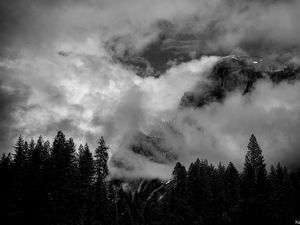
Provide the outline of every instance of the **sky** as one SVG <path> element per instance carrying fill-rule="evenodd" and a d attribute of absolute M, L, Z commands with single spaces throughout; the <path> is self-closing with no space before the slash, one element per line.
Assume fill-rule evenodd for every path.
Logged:
<path fill-rule="evenodd" d="M 59 129 L 69 137 L 73 137 L 77 145 L 87 142 L 94 148 L 102 134 L 111 148 L 111 155 L 117 154 L 135 166 L 133 171 L 112 168 L 113 173 L 130 176 L 168 177 L 173 166 L 153 162 L 140 156 L 134 155 L 127 149 L 133 134 L 137 131 L 149 133 L 153 128 L 169 122 L 182 135 L 179 140 L 164 130 L 168 142 L 180 160 L 187 165 L 197 157 L 206 158 L 215 163 L 220 161 L 226 164 L 231 160 L 241 168 L 250 134 L 255 134 L 263 150 L 267 163 L 275 163 L 281 161 L 294 167 L 299 159 L 300 109 L 300 81 L 275 85 L 268 81 L 259 82 L 252 93 L 246 96 L 238 92 L 231 93 L 222 103 L 212 103 L 200 109 L 179 109 L 180 100 L 184 93 L 192 90 L 202 82 L 207 82 L 207 76 L 219 59 L 225 55 L 238 54 L 253 56 L 299 66 L 300 20 L 300 2 L 295 0 L 240 1 L 228 0 L 152 0 L 89 0 L 85 1 L 73 0 L 30 0 L 16 1 L 1 0 L 0 8 L 0 152 L 11 152 L 17 136 L 21 134 L 27 139 L 36 138 L 40 135 L 51 141 Z M 166 57 L 163 61 L 167 66 L 158 77 L 140 75 L 132 65 L 122 63 L 115 58 L 129 57 L 136 58 L 141 56 L 155 44 L 159 43 L 159 51 L 172 52 L 172 58 Z M 150 71 L 146 71 L 148 75 L 156 68 L 155 57 L 165 57 L 155 53 L 153 58 L 147 58 Z M 181 55 L 189 57 L 183 61 L 176 61 Z"/>

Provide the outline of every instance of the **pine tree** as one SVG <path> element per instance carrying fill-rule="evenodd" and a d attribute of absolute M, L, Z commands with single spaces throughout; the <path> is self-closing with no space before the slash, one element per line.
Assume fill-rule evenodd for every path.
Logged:
<path fill-rule="evenodd" d="M 36 144 L 32 138 L 28 148 L 28 167 L 29 179 L 26 196 L 27 196 L 28 207 L 27 211 L 29 223 L 33 224 L 37 224 L 41 221 L 42 213 L 41 207 L 42 203 L 41 199 L 43 198 L 43 194 L 45 194 L 41 186 L 42 182 L 42 169 L 43 163 L 42 158 L 43 140 L 40 136 Z"/>
<path fill-rule="evenodd" d="M 7 155 L 3 153 L 0 160 L 0 184 L 1 182 L 0 189 L 0 217 L 2 221 L 9 221 L 9 214 L 11 211 L 12 200 L 11 197 L 12 196 L 13 178 L 12 161 L 11 155 L 10 153 Z"/>
<path fill-rule="evenodd" d="M 212 204 L 213 196 L 210 179 L 213 170 L 208 164 L 207 160 L 202 160 L 202 162 L 198 158 L 195 162 L 190 165 L 188 173 L 188 180 L 191 192 L 193 207 L 197 216 L 196 221 L 200 221 L 201 224 L 209 224 L 211 219 L 213 216 L 211 208 Z"/>
<path fill-rule="evenodd" d="M 178 224 L 176 225 L 183 224 L 192 224 L 195 218 L 196 217 L 192 206 L 190 189 L 188 183 L 188 179 L 187 172 L 185 168 L 181 163 L 177 162 L 172 173 L 172 178 L 175 185 L 173 189 L 170 194 L 169 198 L 168 207 L 170 211 L 170 214 L 168 214 L 169 218 L 170 224 Z"/>
<path fill-rule="evenodd" d="M 175 181 L 176 185 L 176 187 L 179 192 L 179 194 L 181 194 L 180 192 L 183 192 L 187 187 L 187 172 L 184 166 L 177 162 L 172 173 L 174 181 Z"/>
<path fill-rule="evenodd" d="M 225 173 L 225 175 L 227 196 L 226 198 L 229 205 L 234 204 L 238 202 L 240 197 L 240 188 L 239 173 L 232 162 L 230 162 L 227 167 Z"/>
<path fill-rule="evenodd" d="M 52 201 L 51 204 L 51 218 L 54 219 L 49 222 L 52 224 L 56 224 L 60 223 L 65 224 L 76 224 L 79 219 L 79 215 L 78 211 L 79 207 L 78 202 L 78 179 L 77 181 L 78 173 L 78 169 L 77 165 L 75 151 L 76 153 L 75 145 L 72 138 L 66 140 L 65 136 L 63 132 L 59 131 L 54 139 L 52 147 L 51 158 L 51 184 L 49 196 Z"/>
<path fill-rule="evenodd" d="M 14 223 L 20 224 L 21 222 L 25 220 L 26 215 L 25 212 L 27 208 L 26 201 L 25 197 L 26 197 L 28 177 L 27 178 L 28 173 L 27 168 L 27 152 L 28 146 L 21 135 L 20 135 L 14 147 L 15 150 L 13 162 L 13 168 L 14 178 L 12 190 L 13 198 L 12 196 L 13 200 L 14 203 L 11 209 L 13 211 L 9 212 L 16 215 L 14 218 Z"/>
<path fill-rule="evenodd" d="M 226 198 L 225 169 L 226 171 L 225 166 L 224 166 L 220 163 L 219 162 L 218 168 L 214 169 L 211 178 L 211 189 L 213 194 L 212 203 L 212 209 L 214 217 L 213 219 L 212 217 L 212 224 L 227 224 L 229 220 L 228 213 L 228 209 L 226 206 Z"/>
<path fill-rule="evenodd" d="M 108 169 L 108 164 L 107 166 L 108 158 L 108 151 L 109 147 L 107 146 L 103 137 L 102 135 L 98 143 L 99 144 L 95 151 L 96 167 L 97 179 L 105 179 L 108 175 L 109 174 Z"/>
<path fill-rule="evenodd" d="M 267 174 L 266 167 L 262 153 L 262 151 L 254 135 L 252 133 L 248 146 L 248 150 L 245 158 L 244 167 L 242 175 L 242 193 L 244 201 L 244 220 L 248 222 L 245 223 L 264 223 L 266 219 L 266 206 L 266 188 Z M 258 217 L 260 219 L 258 222 Z"/>
<path fill-rule="evenodd" d="M 300 167 L 297 168 L 297 169 L 293 171 L 290 175 L 290 177 L 292 184 L 293 190 L 294 188 L 295 197 L 293 201 L 294 207 L 295 205 L 293 212 L 293 217 L 296 218 L 300 218 L 300 207 L 296 207 L 300 202 Z"/>
<path fill-rule="evenodd" d="M 295 206 L 293 203 L 293 199 L 295 198 L 295 193 L 288 173 L 287 168 L 283 167 L 279 162 L 276 167 L 272 166 L 269 177 L 268 176 L 269 182 L 269 193 L 268 197 L 269 203 L 269 213 L 268 215 L 270 223 L 275 224 L 289 224 L 293 223 L 293 210 Z"/>
<path fill-rule="evenodd" d="M 65 136 L 62 131 L 59 131 L 54 139 L 52 146 L 51 159 L 51 164 L 53 171 L 55 174 L 55 176 L 62 176 L 62 172 L 63 173 L 66 166 L 65 153 L 64 155 L 65 150 L 66 140 Z"/>
<path fill-rule="evenodd" d="M 240 208 L 240 186 L 239 173 L 232 162 L 230 162 L 227 167 L 225 173 L 225 183 L 226 189 L 225 187 L 226 193 L 226 207 L 228 210 L 229 217 L 231 221 L 231 224 L 240 224 L 239 220 Z"/>
<path fill-rule="evenodd" d="M 93 183 L 94 173 L 94 169 L 93 156 L 89 148 L 88 144 L 86 143 L 84 147 L 81 145 L 80 144 L 79 151 L 79 170 L 81 183 L 82 183 L 85 185 L 90 185 Z"/>
<path fill-rule="evenodd" d="M 80 194 L 79 190 L 80 186 L 79 173 L 78 164 L 76 156 L 76 149 L 75 144 L 72 138 L 70 138 L 66 141 L 65 152 L 66 168 L 65 177 L 65 181 L 64 185 L 62 189 L 64 196 L 66 203 L 65 208 L 66 212 L 65 219 L 66 220 L 65 224 L 77 224 L 80 219 Z"/>
<path fill-rule="evenodd" d="M 93 157 L 88 145 L 87 146 L 87 142 L 84 147 L 81 144 L 79 147 L 79 159 L 78 157 L 79 165 L 79 183 L 80 205 L 80 212 L 81 218 L 79 219 L 83 222 L 82 223 L 87 225 L 92 224 L 92 217 L 91 208 L 93 207 L 92 202 L 92 188 L 94 177 L 94 170 Z"/>
<path fill-rule="evenodd" d="M 103 137 L 101 136 L 100 141 L 99 139 L 99 144 L 95 151 L 95 164 L 96 172 L 95 193 L 95 220 L 100 223 L 106 225 L 110 224 L 110 218 L 106 215 L 108 215 L 109 202 L 108 201 L 106 183 L 105 179 L 108 175 L 109 174 L 107 162 L 108 162 L 108 151 L 109 147 L 107 146 Z"/>
<path fill-rule="evenodd" d="M 248 146 L 248 150 L 245 159 L 243 173 L 244 180 L 247 184 L 249 186 L 245 189 L 248 189 L 249 193 L 247 193 L 253 195 L 257 194 L 262 193 L 266 190 L 265 189 L 267 174 L 266 167 L 262 153 L 262 151 L 254 135 L 252 133 Z"/>
<path fill-rule="evenodd" d="M 21 169 L 23 167 L 26 160 L 26 156 L 25 143 L 23 137 L 20 135 L 14 147 L 15 151 L 14 158 L 14 167 L 18 169 Z"/>

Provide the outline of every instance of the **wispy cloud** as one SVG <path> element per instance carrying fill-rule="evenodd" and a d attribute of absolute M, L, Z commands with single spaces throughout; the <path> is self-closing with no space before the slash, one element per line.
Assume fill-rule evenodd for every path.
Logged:
<path fill-rule="evenodd" d="M 188 162 L 193 157 L 209 158 L 215 161 L 241 160 L 250 133 L 256 133 L 269 162 L 273 162 L 282 159 L 292 165 L 298 157 L 297 153 L 299 126 L 299 83 L 290 84 L 284 83 L 274 87 L 269 82 L 259 83 L 253 93 L 246 97 L 237 92 L 229 96 L 223 104 L 212 104 L 202 109 L 177 110 L 183 93 L 194 89 L 195 85 L 205 80 L 208 73 L 219 57 L 204 57 L 177 65 L 171 64 L 169 69 L 159 78 L 148 77 L 143 79 L 137 76 L 133 70 L 115 62 L 107 45 L 112 44 L 116 54 L 139 54 L 150 44 L 160 39 L 162 43 L 160 47 L 190 54 L 198 53 L 222 55 L 234 51 L 265 56 L 274 59 L 280 58 L 287 62 L 299 63 L 299 1 L 208 1 L 181 0 L 149 1 L 142 0 L 108 1 L 25 1 L 0 1 L 0 30 L 0 101 L 2 106 L 0 111 L 1 151 L 11 151 L 12 141 L 20 132 L 27 137 L 42 135 L 51 139 L 60 128 L 79 142 L 87 141 L 94 147 L 99 136 L 104 135 L 114 152 L 124 151 L 124 159 L 127 153 L 122 144 L 125 136 L 140 130 L 147 132 L 162 121 L 172 121 L 172 125 L 183 134 L 183 141 L 179 144 L 170 133 L 168 141 L 178 147 L 173 149 L 182 161 Z M 146 174 L 150 176 L 158 175 L 169 166 L 156 164 L 136 156 L 136 163 L 140 165 L 136 171 L 137 175 Z"/>

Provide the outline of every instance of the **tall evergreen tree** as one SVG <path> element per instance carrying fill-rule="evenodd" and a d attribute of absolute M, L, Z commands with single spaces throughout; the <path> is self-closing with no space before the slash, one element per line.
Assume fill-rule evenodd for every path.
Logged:
<path fill-rule="evenodd" d="M 262 151 L 255 137 L 252 133 L 248 146 L 248 150 L 245 158 L 244 167 L 242 175 L 242 193 L 244 201 L 244 220 L 248 222 L 245 223 L 265 223 L 266 217 L 265 219 L 266 214 L 265 210 L 266 200 L 266 190 L 267 174 L 266 167 L 262 153 Z"/>
<path fill-rule="evenodd" d="M 239 221 L 240 207 L 240 186 L 239 173 L 232 162 L 230 162 L 227 167 L 225 173 L 225 182 L 226 188 L 225 186 L 226 196 L 226 207 L 228 210 L 229 217 L 231 221 L 231 225 L 232 224 L 236 225 L 241 223 L 241 221 Z"/>
<path fill-rule="evenodd" d="M 177 162 L 172 173 L 172 177 L 174 184 L 174 188 L 171 192 L 169 198 L 168 207 L 171 213 L 168 216 L 167 220 L 168 220 L 170 224 L 178 225 L 183 224 L 192 224 L 195 218 L 195 216 L 191 201 L 191 194 L 187 179 L 188 175 L 186 170 L 184 166 Z"/>
<path fill-rule="evenodd" d="M 108 151 L 109 147 L 107 146 L 103 137 L 102 135 L 98 143 L 99 144 L 95 151 L 95 164 L 96 172 L 95 193 L 95 220 L 99 223 L 106 225 L 110 224 L 110 218 L 108 216 L 109 203 L 108 200 L 106 183 L 105 179 L 108 175 L 109 174 L 108 167 L 107 162 L 108 164 Z"/>
<path fill-rule="evenodd" d="M 26 161 L 26 156 L 25 143 L 23 137 L 20 135 L 14 147 L 15 151 L 14 158 L 14 167 L 17 169 L 21 170 L 22 166 L 23 168 Z"/>
<path fill-rule="evenodd" d="M 92 191 L 94 176 L 94 166 L 93 157 L 88 145 L 87 146 L 87 142 L 84 147 L 81 144 L 79 147 L 79 159 L 78 157 L 79 165 L 79 184 L 80 204 L 79 208 L 80 206 L 81 223 L 88 225 L 92 224 L 92 215 L 91 210 L 93 206 L 92 203 Z"/>
<path fill-rule="evenodd" d="M 290 177 L 292 184 L 294 190 L 295 196 L 293 203 L 295 205 L 299 205 L 300 201 L 300 167 L 297 168 L 297 169 L 290 174 Z M 294 207 L 293 214 L 293 218 L 300 218 L 300 207 Z"/>
<path fill-rule="evenodd" d="M 95 156 L 96 162 L 95 160 L 96 167 L 97 179 L 105 179 L 109 173 L 108 170 L 108 164 L 107 166 L 108 158 L 108 151 L 109 147 L 107 146 L 103 137 L 102 135 L 98 143 L 99 144 L 95 151 Z"/>
<path fill-rule="evenodd" d="M 207 224 L 211 223 L 211 219 L 213 216 L 211 208 L 212 204 L 213 196 L 210 179 L 212 175 L 212 168 L 208 164 L 207 160 L 202 160 L 202 162 L 198 158 L 195 162 L 190 165 L 188 173 L 188 180 L 192 196 L 192 200 L 193 206 L 195 210 L 195 214 L 197 215 L 197 221 L 200 221 L 200 224 Z"/>
<path fill-rule="evenodd" d="M 9 216 L 13 202 L 12 196 L 13 178 L 14 172 L 13 174 L 12 165 L 12 160 L 10 152 L 8 155 L 7 155 L 3 153 L 0 160 L 0 179 L 1 183 L 0 188 L 0 217 L 2 221 L 8 221 L 8 223 L 11 223 Z"/>
<path fill-rule="evenodd" d="M 224 166 L 220 163 L 219 162 L 218 168 L 214 169 L 211 178 L 211 187 L 213 195 L 212 202 L 212 212 L 214 216 L 212 219 L 211 223 L 214 224 L 228 224 L 228 223 L 230 219 L 228 213 L 228 209 L 226 206 L 226 191 L 225 170 L 226 172 L 225 166 Z"/>
<path fill-rule="evenodd" d="M 249 192 L 246 194 L 257 194 L 262 193 L 266 190 L 265 189 L 267 174 L 266 167 L 262 153 L 262 151 L 258 143 L 257 142 L 256 137 L 252 134 L 250 138 L 250 141 L 248 145 L 248 150 L 245 159 L 243 173 L 243 179 L 245 183 L 246 181 L 247 187 L 244 188 Z"/>
<path fill-rule="evenodd" d="M 79 147 L 79 168 L 80 178 L 80 182 L 85 185 L 90 185 L 93 183 L 94 173 L 94 165 L 92 152 L 91 152 L 87 143 L 86 143 L 84 147 L 81 144 Z"/>
<path fill-rule="evenodd" d="M 13 162 L 13 168 L 14 178 L 12 190 L 13 195 L 13 199 L 14 205 L 13 203 L 11 210 L 13 210 L 9 213 L 15 214 L 14 220 L 13 223 L 20 224 L 25 221 L 26 217 L 25 212 L 27 208 L 26 203 L 27 181 L 28 176 L 27 178 L 28 173 L 27 168 L 27 153 L 28 145 L 24 140 L 22 136 L 20 135 L 14 147 L 15 150 Z"/>
<path fill-rule="evenodd" d="M 269 181 L 269 187 L 268 189 L 269 193 L 268 198 L 269 202 L 268 213 L 268 223 L 278 225 L 283 224 L 293 224 L 293 210 L 295 206 L 293 200 L 295 197 L 294 189 L 291 182 L 287 169 L 278 163 L 276 167 L 272 166 L 271 167 L 270 173 L 268 177 Z"/>
<path fill-rule="evenodd" d="M 51 159 L 51 178 L 52 178 L 50 190 L 50 199 L 52 199 L 52 207 L 51 218 L 54 219 L 49 222 L 52 224 L 72 224 L 77 223 L 78 218 L 79 214 L 77 210 L 78 210 L 78 196 L 77 191 L 78 185 L 77 178 L 78 174 L 76 158 L 75 153 L 76 152 L 75 145 L 72 139 L 66 140 L 65 136 L 63 132 L 59 131 L 54 139 L 52 148 Z"/>

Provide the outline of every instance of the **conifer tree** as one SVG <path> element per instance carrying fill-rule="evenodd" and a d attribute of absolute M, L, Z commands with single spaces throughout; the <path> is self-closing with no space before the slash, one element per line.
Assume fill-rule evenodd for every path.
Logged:
<path fill-rule="evenodd" d="M 94 173 L 94 169 L 93 156 L 91 152 L 87 143 L 86 143 L 84 147 L 81 144 L 79 147 L 79 168 L 80 178 L 80 182 L 85 185 L 91 185 L 93 181 Z"/>
<path fill-rule="evenodd" d="M 267 176 L 266 166 L 264 160 L 264 158 L 262 154 L 262 150 L 257 142 L 256 137 L 252 134 L 250 138 L 250 141 L 248 145 L 248 150 L 245 159 L 243 173 L 243 179 L 246 183 L 248 187 L 245 188 L 249 190 L 249 194 L 257 194 L 261 193 L 265 191 L 266 180 Z"/>
<path fill-rule="evenodd" d="M 109 174 L 107 162 L 108 164 L 108 151 L 109 147 L 107 146 L 103 137 L 102 135 L 98 143 L 99 144 L 95 151 L 95 166 L 96 172 L 95 193 L 95 220 L 100 223 L 106 225 L 110 224 L 110 219 L 112 218 L 108 218 L 108 212 L 109 204 L 107 194 L 107 190 L 105 178 L 106 178 Z"/>
<path fill-rule="evenodd" d="M 15 151 L 14 158 L 14 167 L 17 169 L 21 169 L 23 167 L 26 160 L 25 142 L 24 141 L 23 137 L 20 135 L 14 147 Z"/>
<path fill-rule="evenodd" d="M 187 178 L 188 178 L 186 169 L 185 168 L 181 163 L 177 162 L 172 173 L 172 177 L 174 184 L 174 188 L 171 192 L 169 198 L 168 207 L 170 211 L 168 221 L 170 221 L 170 224 L 178 224 L 176 225 L 185 224 L 190 224 L 194 221 L 195 217 L 196 217 L 192 206 L 191 199 L 191 194 Z"/>
<path fill-rule="evenodd" d="M 244 167 L 242 175 L 242 193 L 244 201 L 244 210 L 244 220 L 248 223 L 252 224 L 259 223 L 265 223 L 266 217 L 266 188 L 267 174 L 266 167 L 262 153 L 262 151 L 255 137 L 252 133 L 248 146 L 248 150 L 245 158 Z"/>
<path fill-rule="evenodd" d="M 109 147 L 107 146 L 103 137 L 102 135 L 98 143 L 99 144 L 95 151 L 95 155 L 96 163 L 95 161 L 96 167 L 97 179 L 105 179 L 109 173 L 108 170 L 108 164 L 107 166 L 108 158 L 108 151 Z"/>
<path fill-rule="evenodd" d="M 52 147 L 51 162 L 51 176 L 50 199 L 52 199 L 52 211 L 51 217 L 53 220 L 49 223 L 56 224 L 60 223 L 65 224 L 75 224 L 78 219 L 79 213 L 77 212 L 78 208 L 78 197 L 77 193 L 78 183 L 76 178 L 78 174 L 75 153 L 76 149 L 72 138 L 66 140 L 65 136 L 62 131 L 59 131 L 54 139 Z"/>
<path fill-rule="evenodd" d="M 188 179 L 190 188 L 192 195 L 192 201 L 195 212 L 200 223 L 204 223 L 208 224 L 211 218 L 213 217 L 211 208 L 213 196 L 210 179 L 211 175 L 212 168 L 208 164 L 207 160 L 201 160 L 197 159 L 194 163 L 191 164 L 189 170 L 188 175 Z"/>
<path fill-rule="evenodd" d="M 230 162 L 227 167 L 225 173 L 225 182 L 226 188 L 225 186 L 226 196 L 226 206 L 228 210 L 228 214 L 232 224 L 240 224 L 239 218 L 240 210 L 240 186 L 239 173 L 232 162 Z"/>
<path fill-rule="evenodd" d="M 293 223 L 293 210 L 295 206 L 293 203 L 293 200 L 295 196 L 294 189 L 291 182 L 287 169 L 278 162 L 276 169 L 272 164 L 270 173 L 268 177 L 269 179 L 269 193 L 268 197 L 269 201 L 269 219 L 270 223 L 275 224 L 289 224 Z"/>
<path fill-rule="evenodd" d="M 0 218 L 4 221 L 9 221 L 9 214 L 11 211 L 12 200 L 11 198 L 12 194 L 13 178 L 12 162 L 11 153 L 7 154 L 7 155 L 3 153 L 0 160 L 0 179 L 1 183 L 0 188 Z"/>
<path fill-rule="evenodd" d="M 12 205 L 10 214 L 11 213 L 16 213 L 17 216 L 14 217 L 14 223 L 21 223 L 21 221 L 24 221 L 26 216 L 25 211 L 27 207 L 26 206 L 26 198 L 25 200 L 27 189 L 27 148 L 28 146 L 21 135 L 20 135 L 14 147 L 15 152 L 13 156 L 14 156 L 13 161 L 13 167 L 14 179 L 12 188 L 12 192 L 13 196 L 12 196 L 14 204 Z"/>
<path fill-rule="evenodd" d="M 94 177 L 94 168 L 93 157 L 88 145 L 87 146 L 87 142 L 84 147 L 81 144 L 79 147 L 79 155 L 78 159 L 79 173 L 79 184 L 80 206 L 80 211 L 81 219 L 82 223 L 87 225 L 92 224 L 92 215 L 91 210 L 93 206 L 92 203 L 92 188 Z"/>

